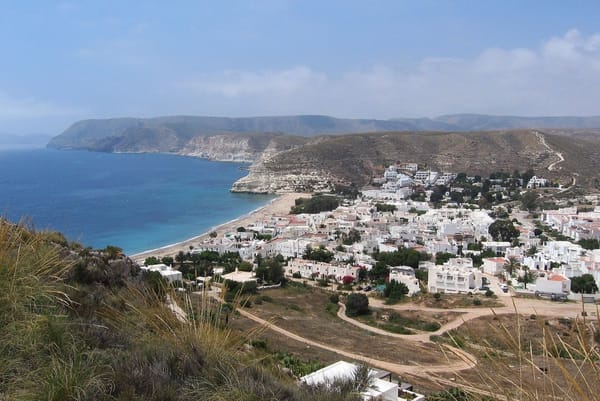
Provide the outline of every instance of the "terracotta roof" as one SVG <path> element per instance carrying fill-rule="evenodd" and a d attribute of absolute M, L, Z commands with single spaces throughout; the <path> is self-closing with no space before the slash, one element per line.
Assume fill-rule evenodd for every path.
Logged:
<path fill-rule="evenodd" d="M 567 279 L 567 278 L 559 274 L 555 274 L 550 277 L 549 276 L 549 280 L 554 281 L 560 281 L 560 282 L 568 280 Z"/>

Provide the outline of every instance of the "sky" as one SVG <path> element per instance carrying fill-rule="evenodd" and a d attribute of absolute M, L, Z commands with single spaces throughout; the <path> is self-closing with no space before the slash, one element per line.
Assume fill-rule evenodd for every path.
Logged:
<path fill-rule="evenodd" d="M 348 118 L 371 118 L 428 117 L 458 113 L 535 116 L 546 115 L 600 115 L 600 1 L 463 0 L 382 0 L 360 1 L 293 0 L 151 1 L 44 1 L 0 0 L 0 133 L 57 135 L 80 118 L 147 117 L 168 115 L 257 116 L 320 114 Z"/>

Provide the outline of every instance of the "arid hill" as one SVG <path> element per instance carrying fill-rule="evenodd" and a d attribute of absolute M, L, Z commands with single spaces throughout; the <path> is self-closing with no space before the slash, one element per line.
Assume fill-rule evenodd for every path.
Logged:
<path fill-rule="evenodd" d="M 323 186 L 323 179 L 335 183 L 354 183 L 360 186 L 368 184 L 374 174 L 379 174 L 385 166 L 397 162 L 416 162 L 436 170 L 486 175 L 493 172 L 533 169 L 538 174 L 568 184 L 576 176 L 578 185 L 592 187 L 598 185 L 600 140 L 553 135 L 533 130 L 510 131 L 476 132 L 397 132 L 328 136 L 313 139 L 305 145 L 275 154 L 258 162 L 251 168 L 249 177 L 244 178 L 234 185 L 234 190 L 243 191 L 246 183 L 253 182 L 248 189 L 260 192 L 258 182 L 265 180 L 271 182 L 270 191 L 274 190 L 272 183 L 274 177 L 288 177 L 288 182 L 296 177 L 322 177 L 318 185 Z M 306 180 L 300 180 L 302 189 L 306 190 Z"/>

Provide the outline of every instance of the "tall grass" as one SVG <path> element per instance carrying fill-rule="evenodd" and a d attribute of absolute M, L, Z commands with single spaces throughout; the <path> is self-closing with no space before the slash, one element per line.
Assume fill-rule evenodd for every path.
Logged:
<path fill-rule="evenodd" d="M 438 376 L 433 379 L 441 385 L 461 388 L 465 391 L 458 400 L 509 400 L 532 401 L 560 400 L 569 401 L 600 401 L 600 344 L 595 340 L 595 335 L 600 329 L 598 321 L 586 321 L 582 319 L 564 320 L 565 326 L 560 329 L 552 328 L 550 321 L 540 316 L 532 315 L 525 318 L 515 311 L 514 324 L 506 325 L 499 316 L 494 317 L 488 325 L 484 340 L 479 332 L 471 332 L 468 325 L 448 337 L 450 342 L 478 356 L 478 368 L 466 372 L 458 373 L 453 378 Z M 524 323 L 529 326 L 526 330 Z"/>

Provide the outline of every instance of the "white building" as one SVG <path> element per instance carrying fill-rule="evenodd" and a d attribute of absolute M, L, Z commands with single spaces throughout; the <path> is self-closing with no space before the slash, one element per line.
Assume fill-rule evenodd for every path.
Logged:
<path fill-rule="evenodd" d="M 548 186 L 548 180 L 540 177 L 534 176 L 528 181 L 527 185 L 527 189 L 537 188 L 544 187 Z"/>
<path fill-rule="evenodd" d="M 420 292 L 419 280 L 415 278 L 415 271 L 412 267 L 408 266 L 395 266 L 390 268 L 389 281 L 395 280 L 397 282 L 405 284 L 409 290 L 408 295 L 411 296 Z"/>
<path fill-rule="evenodd" d="M 170 283 L 177 281 L 182 281 L 182 274 L 180 271 L 172 269 L 171 267 L 164 264 L 154 264 L 156 265 L 142 266 L 141 265 L 140 270 L 152 272 L 157 272 Z"/>
<path fill-rule="evenodd" d="M 345 264 L 334 264 L 302 259 L 289 260 L 286 272 L 289 276 L 298 272 L 302 278 L 318 278 L 322 279 L 331 278 L 341 282 L 344 276 L 350 276 L 356 279 L 358 278 L 358 270 L 362 267 Z"/>
<path fill-rule="evenodd" d="M 471 258 L 454 258 L 442 265 L 431 266 L 428 270 L 428 291 L 434 293 L 438 292 L 457 293 L 467 293 L 482 287 L 482 275 L 481 271 L 473 267 Z"/>
<path fill-rule="evenodd" d="M 566 294 L 570 293 L 571 285 L 571 281 L 566 277 L 562 275 L 553 273 L 548 273 L 548 274 L 538 277 L 535 283 L 536 292 L 547 293 L 562 294 Z"/>
<path fill-rule="evenodd" d="M 504 272 L 504 266 L 508 259 L 501 257 L 496 257 L 494 258 L 483 258 L 483 272 L 486 274 L 495 276 Z"/>
<path fill-rule="evenodd" d="M 409 400 L 416 401 L 425 401 L 425 396 L 414 392 L 400 389 L 397 383 L 390 380 L 384 380 L 383 377 L 389 377 L 391 380 L 391 374 L 373 369 L 369 369 L 369 376 L 373 379 L 371 383 L 361 394 L 363 400 L 368 401 L 405 401 Z M 322 385 L 331 386 L 334 382 L 344 380 L 353 380 L 359 367 L 355 364 L 343 361 L 339 361 L 303 377 L 299 380 L 304 384 L 310 386 Z"/>

